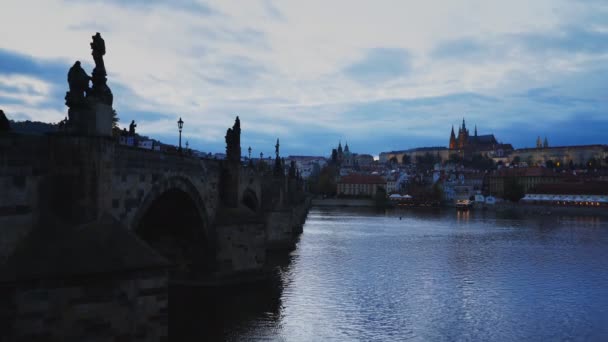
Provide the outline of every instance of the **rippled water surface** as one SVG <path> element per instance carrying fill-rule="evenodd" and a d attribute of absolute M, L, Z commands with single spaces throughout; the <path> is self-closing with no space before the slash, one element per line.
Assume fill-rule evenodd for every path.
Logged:
<path fill-rule="evenodd" d="M 408 340 L 434 341 L 473 340 L 481 341 L 562 340 L 608 341 L 608 222 L 606 218 L 581 217 L 501 218 L 490 213 L 445 211 L 392 211 L 379 213 L 360 209 L 313 209 L 309 214 L 299 243 L 288 259 L 278 261 L 276 281 L 262 286 L 240 289 L 224 289 L 220 293 L 184 296 L 175 305 L 188 307 L 187 318 L 171 315 L 170 333 L 229 340 L 338 341 L 385 341 Z"/>

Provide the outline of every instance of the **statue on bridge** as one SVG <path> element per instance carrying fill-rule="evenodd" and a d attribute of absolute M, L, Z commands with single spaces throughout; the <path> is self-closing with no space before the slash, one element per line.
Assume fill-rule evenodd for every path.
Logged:
<path fill-rule="evenodd" d="M 107 84 L 107 75 L 103 58 L 106 52 L 105 43 L 100 34 L 96 33 L 92 38 L 94 40 L 90 44 L 95 65 L 91 76 L 88 75 L 82 67 L 80 61 L 76 61 L 69 71 L 67 78 L 69 86 L 69 90 L 66 94 L 65 99 L 65 104 L 69 107 L 68 112 L 69 121 L 66 129 L 73 134 L 107 136 L 112 136 L 113 115 L 114 111 L 112 108 L 113 96 L 111 91 Z M 92 86 L 88 87 L 91 80 Z"/>
<path fill-rule="evenodd" d="M 279 149 L 280 147 L 279 140 L 277 137 L 277 141 L 275 145 L 275 152 L 276 158 L 279 158 Z"/>
<path fill-rule="evenodd" d="M 129 126 L 129 134 L 130 136 L 134 136 L 135 134 L 135 128 L 138 126 L 136 125 L 134 120 L 133 119 Z"/>
<path fill-rule="evenodd" d="M 65 98 L 67 106 L 71 108 L 78 107 L 83 107 L 85 99 L 85 95 L 90 91 L 89 82 L 91 78 L 85 71 L 81 66 L 81 61 L 76 61 L 72 67 L 68 71 L 67 79 L 69 86 L 69 90 L 66 94 Z"/>
<path fill-rule="evenodd" d="M 0 132 L 7 132 L 11 130 L 9 121 L 4 112 L 2 111 L 4 110 L 0 110 Z"/>
<path fill-rule="evenodd" d="M 104 103 L 111 106 L 113 102 L 113 95 L 110 89 L 107 85 L 107 75 L 103 58 L 106 52 L 105 42 L 98 31 L 96 35 L 92 36 L 93 41 L 90 44 L 92 51 L 92 55 L 96 65 L 92 74 L 92 82 L 91 95 L 97 98 Z"/>
<path fill-rule="evenodd" d="M 241 158 L 240 133 L 241 133 L 240 124 L 240 120 L 238 115 L 235 120 L 233 127 L 228 129 L 225 137 L 226 143 L 226 160 L 234 162 L 239 163 Z"/>
<path fill-rule="evenodd" d="M 284 175 L 284 169 L 283 164 L 280 157 L 279 149 L 280 145 L 279 143 L 279 139 L 277 137 L 277 141 L 275 147 L 275 156 L 276 154 L 273 172 L 274 177 L 283 177 Z"/>

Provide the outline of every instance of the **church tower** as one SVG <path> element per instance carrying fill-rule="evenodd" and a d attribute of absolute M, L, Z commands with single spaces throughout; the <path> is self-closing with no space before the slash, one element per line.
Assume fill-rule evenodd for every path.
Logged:
<path fill-rule="evenodd" d="M 457 139 L 459 149 L 462 149 L 466 147 L 468 142 L 469 134 L 468 130 L 466 128 L 465 120 L 463 117 L 462 127 L 459 129 L 458 140 Z"/>
<path fill-rule="evenodd" d="M 450 133 L 449 149 L 456 149 L 457 143 L 456 144 L 456 139 L 454 131 L 454 128 L 452 124 L 451 135 Z"/>

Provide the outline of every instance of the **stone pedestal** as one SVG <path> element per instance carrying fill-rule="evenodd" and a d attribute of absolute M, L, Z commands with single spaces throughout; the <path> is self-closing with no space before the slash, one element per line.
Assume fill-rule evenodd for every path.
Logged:
<path fill-rule="evenodd" d="M 70 108 L 70 126 L 73 133 L 86 136 L 112 136 L 112 122 L 113 110 L 111 106 L 102 102 L 95 98 L 87 98 L 86 105 L 79 108 Z"/>
<path fill-rule="evenodd" d="M 113 110 L 111 106 L 97 101 L 91 101 L 93 102 L 91 106 L 92 117 L 91 120 L 93 124 L 91 128 L 90 135 L 101 136 L 112 136 L 112 116 Z"/>

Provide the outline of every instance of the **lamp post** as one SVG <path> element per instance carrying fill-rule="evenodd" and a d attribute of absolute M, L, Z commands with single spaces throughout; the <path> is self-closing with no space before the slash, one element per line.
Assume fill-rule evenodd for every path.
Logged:
<path fill-rule="evenodd" d="M 251 160 L 251 155 L 252 149 L 249 145 L 248 152 L 248 159 Z"/>
<path fill-rule="evenodd" d="M 180 151 L 182 150 L 181 143 L 181 135 L 183 127 L 184 122 L 182 121 L 181 116 L 177 122 L 179 131 L 179 144 L 178 151 L 182 152 Z"/>

